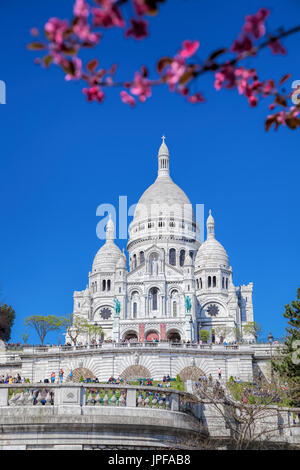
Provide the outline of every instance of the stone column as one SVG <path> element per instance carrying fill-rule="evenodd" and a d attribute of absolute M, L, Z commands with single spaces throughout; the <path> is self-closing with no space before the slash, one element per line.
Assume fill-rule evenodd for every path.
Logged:
<path fill-rule="evenodd" d="M 136 407 L 136 389 L 127 389 L 127 393 L 126 404 L 127 407 Z"/>
<path fill-rule="evenodd" d="M 8 404 L 8 388 L 5 388 L 1 386 L 0 389 L 0 407 L 3 406 L 7 406 Z"/>

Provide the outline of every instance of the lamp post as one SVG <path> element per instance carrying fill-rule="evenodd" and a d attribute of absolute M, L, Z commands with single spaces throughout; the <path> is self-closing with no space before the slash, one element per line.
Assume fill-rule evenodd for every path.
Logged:
<path fill-rule="evenodd" d="M 191 343 L 193 340 L 193 321 L 191 316 L 189 321 L 190 325 L 190 329 L 191 337 Z"/>
<path fill-rule="evenodd" d="M 274 376 L 272 362 L 272 346 L 274 338 L 273 337 L 271 333 L 271 331 L 268 336 L 268 340 L 270 345 L 270 349 L 271 365 L 271 382 L 273 385 L 274 381 Z"/>

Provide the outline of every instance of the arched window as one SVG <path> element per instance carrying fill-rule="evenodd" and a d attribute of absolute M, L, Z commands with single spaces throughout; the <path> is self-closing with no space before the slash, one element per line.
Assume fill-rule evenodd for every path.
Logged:
<path fill-rule="evenodd" d="M 103 280 L 102 283 L 102 291 L 105 291 L 106 289 L 106 280 Z"/>
<path fill-rule="evenodd" d="M 173 248 L 172 247 L 169 251 L 169 264 L 173 266 L 176 266 L 176 250 Z"/>
<path fill-rule="evenodd" d="M 154 288 L 151 288 L 150 292 L 151 304 L 152 310 L 157 310 L 158 308 L 158 289 L 156 287 L 152 287 Z"/>
<path fill-rule="evenodd" d="M 200 289 L 202 289 L 202 278 L 200 278 Z"/>
<path fill-rule="evenodd" d="M 211 276 L 208 276 L 208 288 L 212 287 L 211 286 Z"/>
<path fill-rule="evenodd" d="M 228 289 L 228 278 L 226 278 L 226 289 Z"/>
<path fill-rule="evenodd" d="M 224 289 L 225 288 L 224 281 L 224 277 L 222 277 L 222 288 Z"/>
<path fill-rule="evenodd" d="M 109 280 L 107 280 L 107 290 L 110 291 L 111 287 L 111 281 Z"/>
<path fill-rule="evenodd" d="M 133 268 L 134 270 L 137 266 L 137 263 L 136 254 L 134 254 L 133 257 Z"/>
<path fill-rule="evenodd" d="M 97 281 L 96 281 L 94 286 L 95 290 L 96 293 L 97 291 Z"/>
<path fill-rule="evenodd" d="M 175 301 L 173 301 L 173 317 L 177 317 L 177 302 Z"/>
<path fill-rule="evenodd" d="M 145 252 L 141 251 L 139 257 L 140 255 L 140 263 L 141 265 L 144 261 L 145 260 L 144 253 Z"/>
<path fill-rule="evenodd" d="M 216 276 L 213 276 L 213 287 L 216 287 Z"/>
<path fill-rule="evenodd" d="M 199 279 L 196 279 L 197 290 L 198 288 L 199 290 Z"/>
<path fill-rule="evenodd" d="M 181 250 L 180 253 L 180 266 L 183 266 L 184 265 L 185 257 L 185 250 Z"/>
<path fill-rule="evenodd" d="M 133 318 L 136 318 L 137 316 L 137 302 L 134 302 L 133 305 Z"/>

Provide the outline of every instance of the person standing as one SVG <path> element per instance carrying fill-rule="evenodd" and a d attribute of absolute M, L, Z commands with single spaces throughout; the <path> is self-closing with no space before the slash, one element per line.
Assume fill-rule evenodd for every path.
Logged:
<path fill-rule="evenodd" d="M 220 367 L 218 370 L 218 375 L 220 381 L 222 377 L 222 371 Z"/>
<path fill-rule="evenodd" d="M 60 369 L 59 374 L 59 382 L 62 383 L 63 383 L 63 379 L 64 373 L 63 369 Z"/>
<path fill-rule="evenodd" d="M 51 383 L 55 383 L 55 372 L 52 372 L 51 375 Z"/>

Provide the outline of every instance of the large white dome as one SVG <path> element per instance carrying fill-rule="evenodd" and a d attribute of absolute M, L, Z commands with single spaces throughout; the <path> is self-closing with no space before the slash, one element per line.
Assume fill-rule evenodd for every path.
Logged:
<path fill-rule="evenodd" d="M 170 216 L 173 212 L 175 217 L 184 215 L 185 206 L 187 206 L 185 211 L 190 211 L 191 204 L 189 199 L 181 188 L 172 181 L 171 177 L 163 176 L 165 177 L 157 177 L 156 181 L 145 191 L 139 200 L 135 212 L 135 218 L 142 218 L 144 219 L 151 216 L 156 216 L 163 215 Z"/>
<path fill-rule="evenodd" d="M 189 199 L 182 189 L 176 184 L 175 184 L 170 176 L 169 167 L 169 163 L 170 157 L 168 148 L 163 137 L 163 141 L 159 149 L 158 156 L 158 175 L 154 183 L 149 187 L 146 190 L 141 197 L 136 207 L 132 224 L 134 225 L 138 222 L 144 221 L 148 219 L 157 218 L 168 219 L 173 217 L 191 222 L 195 219 L 191 203 Z"/>

